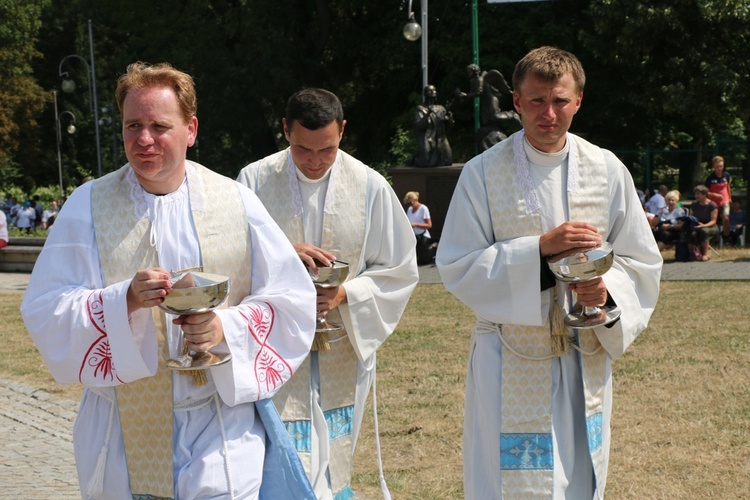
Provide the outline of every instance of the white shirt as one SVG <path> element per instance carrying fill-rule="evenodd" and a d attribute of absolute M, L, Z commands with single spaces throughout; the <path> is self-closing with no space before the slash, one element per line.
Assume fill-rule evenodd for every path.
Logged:
<path fill-rule="evenodd" d="M 667 208 L 666 202 L 664 198 L 659 192 L 655 193 L 646 201 L 645 206 L 648 211 L 649 212 L 658 216 L 662 214 Z"/>
<path fill-rule="evenodd" d="M 427 206 L 423 204 L 421 204 L 415 212 L 411 206 L 407 210 L 407 217 L 411 223 L 425 223 L 425 221 L 431 219 L 429 210 Z M 422 228 L 412 226 L 415 235 L 424 234 L 427 238 L 431 238 L 429 230 Z"/>

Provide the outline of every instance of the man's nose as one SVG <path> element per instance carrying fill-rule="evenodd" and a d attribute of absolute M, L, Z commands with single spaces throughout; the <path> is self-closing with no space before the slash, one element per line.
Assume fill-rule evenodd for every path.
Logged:
<path fill-rule="evenodd" d="M 319 167 L 325 163 L 325 156 L 317 153 L 313 153 L 311 156 L 310 162 L 315 168 Z"/>
<path fill-rule="evenodd" d="M 140 132 L 137 140 L 140 145 L 147 145 L 153 143 L 153 137 L 150 130 L 148 128 L 144 127 Z"/>
<path fill-rule="evenodd" d="M 555 115 L 554 109 L 552 104 L 551 103 L 546 105 L 544 109 L 542 111 L 543 116 L 550 118 L 553 118 Z"/>

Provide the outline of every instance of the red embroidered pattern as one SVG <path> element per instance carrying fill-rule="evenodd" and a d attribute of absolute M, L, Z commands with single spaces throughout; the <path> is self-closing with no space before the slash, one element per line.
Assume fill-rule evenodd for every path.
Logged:
<path fill-rule="evenodd" d="M 255 360 L 255 373 L 259 388 L 264 384 L 266 391 L 271 391 L 282 384 L 292 376 L 292 370 L 289 364 L 267 343 L 275 320 L 275 314 L 272 306 L 266 302 L 267 308 L 254 304 L 247 306 L 249 316 L 242 311 L 239 312 L 247 322 L 249 333 L 259 345 L 260 349 Z"/>
<path fill-rule="evenodd" d="M 113 381 L 116 376 L 112 362 L 112 357 L 106 331 L 104 319 L 104 309 L 102 299 L 102 291 L 90 293 L 87 302 L 87 313 L 92 324 L 102 335 L 95 340 L 91 345 L 84 356 L 79 372 L 79 382 L 83 383 L 84 373 L 95 379 L 98 378 L 104 380 Z"/>

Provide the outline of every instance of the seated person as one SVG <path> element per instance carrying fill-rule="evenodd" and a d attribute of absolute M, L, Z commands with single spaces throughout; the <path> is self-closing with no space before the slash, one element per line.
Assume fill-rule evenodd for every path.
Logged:
<path fill-rule="evenodd" d="M 739 243 L 740 236 L 742 235 L 745 221 L 745 213 L 742 209 L 740 201 L 734 200 L 732 203 L 732 207 L 729 216 L 729 239 L 731 244 L 737 246 Z"/>
<path fill-rule="evenodd" d="M 637 189 L 637 193 L 645 216 L 647 221 L 653 232 L 659 223 L 659 217 L 649 211 L 645 204 L 646 196 L 643 190 Z"/>
<path fill-rule="evenodd" d="M 645 207 L 648 212 L 660 216 L 667 211 L 667 207 L 665 199 L 668 190 L 667 186 L 662 184 L 654 194 L 645 201 Z"/>
<path fill-rule="evenodd" d="M 686 216 L 687 212 L 682 207 L 676 206 L 680 198 L 680 191 L 674 190 L 666 193 L 664 197 L 666 202 L 667 207 L 666 212 L 659 217 L 659 223 L 655 225 L 654 230 L 655 237 L 660 250 L 663 251 L 667 246 L 675 243 L 681 239 L 684 221 L 681 219 Z"/>
<path fill-rule="evenodd" d="M 696 218 L 698 223 L 693 225 L 692 229 L 691 244 L 699 246 L 700 254 L 700 260 L 705 261 L 709 260 L 709 242 L 712 237 L 718 234 L 717 218 L 718 216 L 718 206 L 708 198 L 708 188 L 703 185 L 695 186 L 695 202 L 691 203 L 690 214 Z"/>

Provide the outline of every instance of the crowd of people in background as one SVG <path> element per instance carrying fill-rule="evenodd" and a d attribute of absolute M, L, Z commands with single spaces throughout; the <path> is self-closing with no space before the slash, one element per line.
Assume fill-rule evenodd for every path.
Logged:
<path fill-rule="evenodd" d="M 21 203 L 17 198 L 10 196 L 1 198 L 0 208 L 3 214 L 5 228 L 5 232 L 9 232 L 12 227 L 20 229 L 24 234 L 30 234 L 38 230 L 48 231 L 54 223 L 59 209 L 57 200 L 52 200 L 46 208 L 38 195 L 35 195 Z"/>
<path fill-rule="evenodd" d="M 704 183 L 694 187 L 694 200 L 684 204 L 680 201 L 680 192 L 676 190 L 668 191 L 667 185 L 661 185 L 650 197 L 639 191 L 645 214 L 651 227 L 660 250 L 674 247 L 676 261 L 708 261 L 711 257 L 710 253 L 712 244 L 738 246 L 743 244 L 745 213 L 739 200 L 731 200 L 731 178 L 729 173 L 725 171 L 724 158 L 716 155 L 711 161 L 712 173 L 708 175 Z"/>

